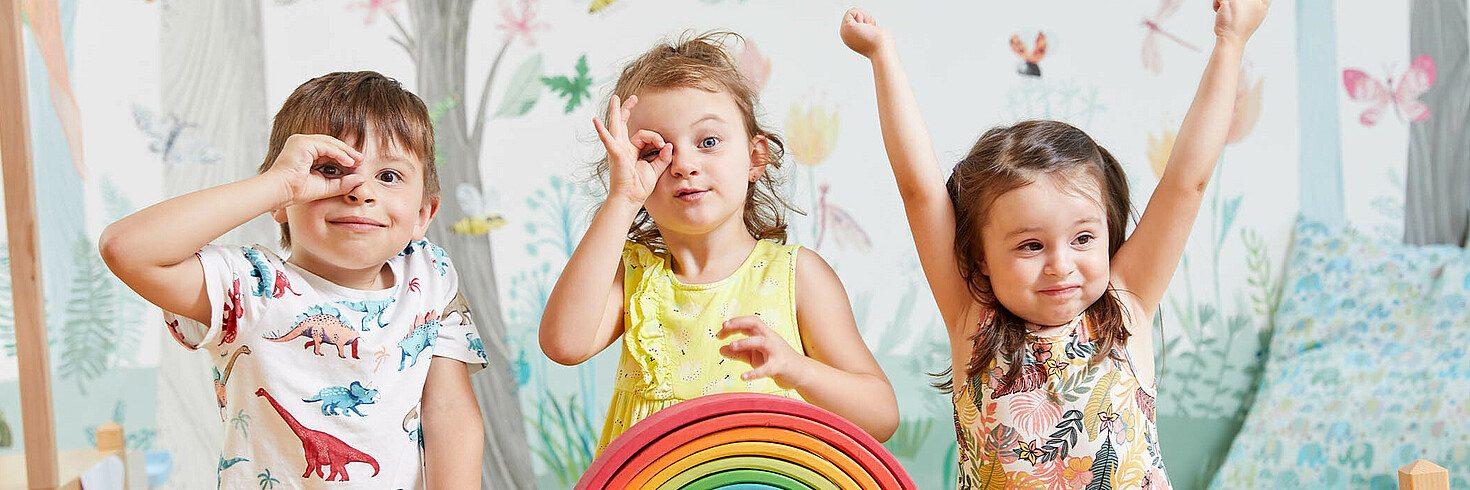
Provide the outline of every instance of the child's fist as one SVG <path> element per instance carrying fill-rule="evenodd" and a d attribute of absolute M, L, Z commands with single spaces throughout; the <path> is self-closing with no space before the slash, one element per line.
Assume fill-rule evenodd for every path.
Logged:
<path fill-rule="evenodd" d="M 288 137 L 281 151 L 265 174 L 278 177 L 287 189 L 287 206 L 344 194 L 355 188 L 363 182 L 363 177 L 351 171 L 364 158 L 360 152 L 335 137 L 324 135 L 295 134 Z"/>
<path fill-rule="evenodd" d="M 1214 30 L 1217 37 L 1236 41 L 1242 44 L 1252 35 L 1262 22 L 1272 0 L 1215 0 L 1214 7 L 1216 14 L 1216 18 Z"/>
<path fill-rule="evenodd" d="M 892 41 L 891 34 L 878 26 L 875 19 L 862 9 L 852 8 L 844 14 L 840 30 L 840 34 L 843 41 L 850 49 L 866 57 L 871 57 L 881 48 Z"/>

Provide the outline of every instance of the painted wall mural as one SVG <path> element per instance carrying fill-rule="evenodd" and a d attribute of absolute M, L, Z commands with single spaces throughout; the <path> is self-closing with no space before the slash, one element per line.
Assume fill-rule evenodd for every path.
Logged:
<path fill-rule="evenodd" d="M 710 29 L 732 29 L 745 37 L 731 52 L 761 93 L 762 118 L 786 139 L 785 191 L 802 214 L 791 217 L 790 240 L 821 252 L 845 283 L 860 331 L 898 390 L 902 423 L 887 446 L 922 488 L 942 488 L 954 480 L 955 443 L 948 400 L 928 384 L 948 363 L 947 343 L 918 263 L 882 148 L 868 64 L 841 45 L 835 31 L 846 2 L 749 0 L 289 0 L 232 2 L 62 0 L 26 3 L 26 52 L 58 434 L 62 447 L 84 447 L 98 423 L 123 422 L 131 448 L 172 451 L 176 465 L 167 488 L 209 487 L 233 462 L 219 454 L 219 409 L 209 394 L 218 379 L 198 352 L 185 352 L 162 334 L 160 314 L 106 273 L 94 246 L 107 222 L 161 199 L 252 175 L 264 154 L 270 118 L 295 85 L 329 71 L 372 69 L 398 79 L 426 101 L 436 125 L 443 202 L 429 236 L 454 254 L 491 363 L 472 380 L 486 420 L 485 488 L 568 488 L 591 462 L 611 391 L 617 346 L 574 368 L 551 363 L 538 349 L 536 329 L 548 295 L 600 198 L 590 165 L 602 156 L 591 123 L 622 66 L 658 40 Z M 1260 379 L 1295 212 L 1348 222 L 1366 233 L 1417 242 L 1464 242 L 1466 217 L 1467 150 L 1467 121 L 1465 15 L 1410 4 L 1279 1 L 1246 52 L 1228 142 L 1159 319 L 1161 446 L 1176 486 L 1205 488 L 1241 422 Z M 1118 5 L 1072 1 L 1056 6 L 863 2 L 896 36 L 941 161 L 954 163 L 986 128 L 1030 118 L 1058 118 L 1082 128 L 1121 158 L 1140 211 L 1160 175 L 1213 40 L 1211 12 L 1196 2 L 1152 0 Z M 19 452 L 20 430 L 8 275 L 0 276 L 0 453 Z M 274 223 L 262 218 L 221 240 L 274 246 Z M 227 429 L 248 433 L 255 420 L 225 412 Z M 268 470 L 254 477 L 263 490 L 280 484 Z"/>

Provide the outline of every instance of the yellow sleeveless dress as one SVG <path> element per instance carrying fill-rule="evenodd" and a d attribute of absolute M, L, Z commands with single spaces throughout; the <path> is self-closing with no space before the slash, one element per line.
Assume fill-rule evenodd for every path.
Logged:
<path fill-rule="evenodd" d="M 725 320 L 746 315 L 757 315 L 798 353 L 805 355 L 797 327 L 794 297 L 795 261 L 799 245 L 783 245 L 760 239 L 746 261 L 726 279 L 710 284 L 682 284 L 673 276 L 667 253 L 656 253 L 644 245 L 628 242 L 624 248 L 624 329 L 621 360 L 615 379 L 615 389 L 598 445 L 599 453 L 617 436 L 643 418 L 679 402 L 710 394 L 733 392 L 759 392 L 801 399 L 794 390 L 782 390 L 769 378 L 742 381 L 739 376 L 752 368 L 748 363 L 722 358 L 718 348 L 740 337 L 715 338 Z"/>

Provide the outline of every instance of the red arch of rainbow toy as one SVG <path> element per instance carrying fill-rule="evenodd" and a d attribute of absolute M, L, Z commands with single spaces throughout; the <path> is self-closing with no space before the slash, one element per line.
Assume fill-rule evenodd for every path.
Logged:
<path fill-rule="evenodd" d="M 814 405 L 784 397 L 754 393 L 730 393 L 701 397 L 666 408 L 632 426 L 614 441 L 596 458 L 576 485 L 576 490 L 623 489 L 772 489 L 795 490 L 815 489 L 910 490 L 916 486 L 894 457 L 879 442 L 849 421 Z"/>

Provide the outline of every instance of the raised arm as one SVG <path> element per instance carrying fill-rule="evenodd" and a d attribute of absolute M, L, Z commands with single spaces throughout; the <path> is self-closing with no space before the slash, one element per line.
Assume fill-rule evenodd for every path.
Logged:
<path fill-rule="evenodd" d="M 1263 20 L 1271 0 L 1218 0 L 1214 3 L 1217 14 L 1215 25 L 1216 42 L 1193 101 L 1182 123 L 1165 170 L 1133 234 L 1111 260 L 1113 284 L 1136 295 L 1143 311 L 1153 311 L 1161 299 L 1182 255 L 1206 188 L 1225 142 L 1231 121 L 1240 64 L 1246 42 Z"/>
<path fill-rule="evenodd" d="M 610 170 L 608 196 L 570 258 L 549 297 L 539 328 L 539 342 L 544 353 L 553 361 L 565 365 L 576 365 L 592 357 L 610 345 L 622 332 L 623 285 L 621 255 L 629 227 L 671 160 L 673 148 L 655 132 L 641 130 L 630 138 L 627 132 L 627 121 L 638 98 L 632 95 L 623 105 L 615 95 L 610 102 L 607 126 L 594 117 L 594 125 L 608 153 Z"/>
<path fill-rule="evenodd" d="M 955 220 L 953 208 L 935 157 L 930 138 L 908 80 L 899 59 L 891 34 L 879 27 L 873 17 L 860 9 L 851 9 L 844 15 L 840 32 L 843 40 L 849 48 L 870 59 L 873 68 L 880 124 L 885 149 L 894 173 L 921 264 L 937 304 L 950 332 L 964 331 L 961 316 L 973 300 L 955 262 L 954 244 Z"/>
<path fill-rule="evenodd" d="M 116 276 L 146 300 L 166 310 L 206 324 L 210 323 L 210 306 L 204 286 L 203 268 L 193 255 L 211 241 L 261 214 L 293 204 L 346 193 L 364 180 L 360 175 L 339 172 L 342 167 L 354 167 L 363 158 L 361 153 L 334 137 L 322 135 L 292 135 L 287 140 L 281 153 L 267 172 L 247 179 L 198 191 L 161 202 L 118 220 L 104 229 L 99 242 L 99 251 L 104 261 Z"/>

